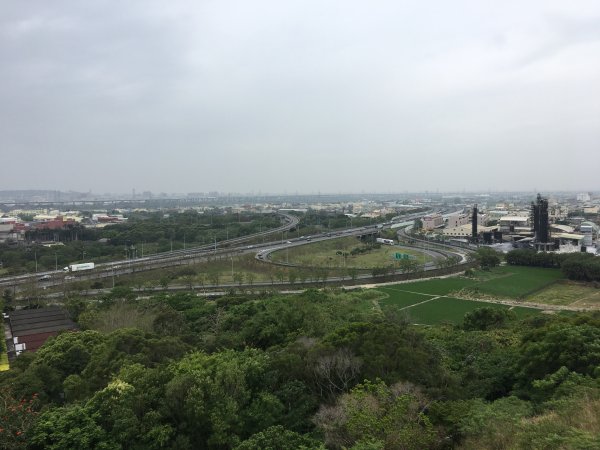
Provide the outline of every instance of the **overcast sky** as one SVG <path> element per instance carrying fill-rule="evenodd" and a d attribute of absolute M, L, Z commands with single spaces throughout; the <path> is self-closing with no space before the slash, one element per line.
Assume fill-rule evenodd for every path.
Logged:
<path fill-rule="evenodd" d="M 104 192 L 161 192 L 380 192 L 476 190 L 600 190 L 600 4 L 599 0 L 439 1 L 329 1 L 325 0 L 105 1 L 5 1 L 0 1 L 0 189 L 53 189 Z"/>

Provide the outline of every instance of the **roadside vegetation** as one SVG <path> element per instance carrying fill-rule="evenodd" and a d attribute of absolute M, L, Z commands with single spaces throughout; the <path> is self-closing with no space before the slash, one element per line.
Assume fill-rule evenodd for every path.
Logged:
<path fill-rule="evenodd" d="M 228 239 L 245 236 L 279 227 L 282 223 L 276 214 L 226 214 L 216 209 L 202 213 L 192 210 L 181 212 L 138 212 L 130 214 L 126 223 L 108 225 L 102 228 L 89 228 L 82 225 L 75 225 L 65 230 L 41 230 L 26 232 L 27 245 L 15 246 L 0 243 L 0 260 L 6 275 L 60 269 L 72 263 L 93 261 L 101 262 L 146 256 L 157 253 L 203 245 L 208 245 Z"/>

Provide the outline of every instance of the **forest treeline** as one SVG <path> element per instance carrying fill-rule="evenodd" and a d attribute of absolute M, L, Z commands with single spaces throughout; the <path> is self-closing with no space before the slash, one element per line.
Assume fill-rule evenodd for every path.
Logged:
<path fill-rule="evenodd" d="M 600 258 L 588 253 L 565 253 L 561 254 L 557 253 L 541 252 L 537 252 L 533 250 L 520 249 L 509 251 L 506 255 L 506 260 L 509 265 L 516 265 L 542 267 L 553 267 L 560 268 L 568 279 L 579 281 L 600 281 Z"/>
<path fill-rule="evenodd" d="M 72 299 L 67 308 L 85 331 L 63 334 L 49 340 L 37 353 L 18 356 L 11 370 L 0 374 L 0 447 L 14 449 L 355 449 L 431 449 L 540 448 L 591 449 L 600 447 L 600 314 L 538 315 L 519 321 L 511 311 L 483 308 L 467 314 L 462 325 L 415 326 L 401 313 L 372 310 L 372 299 L 382 294 L 376 291 L 310 291 L 297 295 L 230 296 L 208 301 L 189 294 L 162 295 L 138 301 L 127 288 L 117 288 L 94 304 Z"/>

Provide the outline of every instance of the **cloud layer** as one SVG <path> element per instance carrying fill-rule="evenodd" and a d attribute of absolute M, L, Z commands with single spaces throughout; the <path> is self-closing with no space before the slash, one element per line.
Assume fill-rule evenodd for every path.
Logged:
<path fill-rule="evenodd" d="M 0 188 L 37 188 L 127 192 L 131 189 L 176 192 L 220 190 L 243 192 L 335 192 L 444 190 L 599 189 L 600 150 L 600 4 L 596 1 L 421 2 L 295 1 L 93 1 L 8 2 L 0 18 Z"/>

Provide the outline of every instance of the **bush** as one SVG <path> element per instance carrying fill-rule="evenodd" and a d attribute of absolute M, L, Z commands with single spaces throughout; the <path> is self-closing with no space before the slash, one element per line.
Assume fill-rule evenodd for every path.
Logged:
<path fill-rule="evenodd" d="M 482 307 L 484 308 L 479 308 L 465 314 L 463 322 L 463 328 L 468 331 L 478 330 L 485 331 L 496 328 L 501 328 L 506 326 L 507 322 L 517 317 L 514 312 L 508 310 L 489 307 Z"/>

